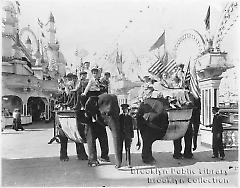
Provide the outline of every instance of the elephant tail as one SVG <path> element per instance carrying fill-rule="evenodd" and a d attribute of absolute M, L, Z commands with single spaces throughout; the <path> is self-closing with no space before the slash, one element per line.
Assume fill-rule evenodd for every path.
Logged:
<path fill-rule="evenodd" d="M 138 151 L 141 147 L 141 143 L 139 135 L 139 129 L 137 127 L 137 142 L 136 147 Z"/>

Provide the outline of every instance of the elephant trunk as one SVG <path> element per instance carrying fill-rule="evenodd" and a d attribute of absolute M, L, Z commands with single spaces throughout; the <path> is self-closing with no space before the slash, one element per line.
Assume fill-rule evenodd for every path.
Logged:
<path fill-rule="evenodd" d="M 121 136 L 120 127 L 119 118 L 117 117 L 113 118 L 113 116 L 110 120 L 109 124 L 108 124 L 110 129 L 112 133 L 113 142 L 114 146 L 115 157 L 116 161 L 116 168 L 117 168 L 121 167 L 122 159 L 122 140 Z"/>

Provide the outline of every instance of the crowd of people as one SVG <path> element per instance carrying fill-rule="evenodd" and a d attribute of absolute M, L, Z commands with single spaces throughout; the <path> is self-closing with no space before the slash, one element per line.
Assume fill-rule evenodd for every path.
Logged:
<path fill-rule="evenodd" d="M 96 66 L 91 69 L 89 69 L 90 66 L 90 62 L 85 62 L 84 65 L 83 70 L 76 75 L 70 73 L 61 79 L 59 81 L 59 87 L 58 89 L 60 93 L 60 96 L 58 100 L 60 106 L 64 109 L 71 109 L 75 110 L 80 108 L 84 109 L 84 105 L 87 99 L 92 96 L 98 96 L 103 93 L 110 93 L 110 81 L 111 73 L 107 72 L 102 73 L 102 69 Z"/>
<path fill-rule="evenodd" d="M 176 88 L 180 89 L 184 89 L 185 87 L 185 79 L 184 66 L 185 65 L 181 64 L 177 66 L 171 74 L 165 72 L 156 77 L 144 76 L 142 79 L 139 75 L 138 77 L 143 83 L 139 91 L 138 99 L 141 103 L 144 99 L 149 98 L 162 98 L 160 97 L 168 98 L 170 103 L 170 106 L 173 108 L 181 107 L 181 106 L 176 99 L 170 93 L 164 92 L 163 91 L 163 90 L 167 91 L 171 91 L 167 89 L 176 89 Z"/>

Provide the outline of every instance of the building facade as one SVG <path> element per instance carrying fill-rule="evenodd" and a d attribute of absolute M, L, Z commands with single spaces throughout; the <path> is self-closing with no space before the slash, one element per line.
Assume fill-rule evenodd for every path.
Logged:
<path fill-rule="evenodd" d="M 54 25 L 55 21 L 51 12 L 49 19 L 50 24 L 49 31 L 49 40 L 46 46 L 41 45 L 42 41 L 36 37 L 34 33 L 29 26 L 25 28 L 19 28 L 18 19 L 18 15 L 13 3 L 10 1 L 5 1 L 2 7 L 3 11 L 2 21 L 3 25 L 2 36 L 2 114 L 2 122 L 5 126 L 12 124 L 11 112 L 16 108 L 20 109 L 22 116 L 22 123 L 25 124 L 32 123 L 32 121 L 38 121 L 43 115 L 47 121 L 51 118 L 51 114 L 54 104 L 54 97 L 58 91 L 58 78 L 64 76 L 66 72 L 65 70 L 66 62 L 63 55 L 59 50 L 59 43 L 55 40 L 56 30 Z M 37 47 L 33 54 L 33 42 L 36 42 Z M 28 35 L 24 42 L 24 35 Z"/>

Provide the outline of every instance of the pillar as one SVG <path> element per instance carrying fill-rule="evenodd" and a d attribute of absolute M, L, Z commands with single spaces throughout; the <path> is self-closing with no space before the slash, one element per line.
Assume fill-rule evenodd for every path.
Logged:
<path fill-rule="evenodd" d="M 208 125 L 212 123 L 213 114 L 212 113 L 212 107 L 217 106 L 218 106 L 219 102 L 218 103 L 219 89 L 220 82 L 222 78 L 223 77 L 219 77 L 215 78 L 211 78 L 204 80 L 200 80 L 199 82 L 199 86 L 201 90 L 201 121 L 203 125 Z"/>
<path fill-rule="evenodd" d="M 205 125 L 209 125 L 212 124 L 213 116 L 212 111 L 212 107 L 220 105 L 219 104 L 219 86 L 222 78 L 221 75 L 224 72 L 230 67 L 231 67 L 226 61 L 226 57 L 227 53 L 217 52 L 213 50 L 213 51 L 205 53 L 205 54 L 201 56 L 196 59 L 196 68 L 199 78 L 199 85 L 201 92 L 201 124 L 205 126 L 201 126 L 200 130 L 201 138 L 201 143 L 204 144 L 211 146 L 212 144 L 212 135 L 211 130 L 210 128 L 206 128 Z"/>

